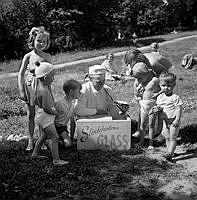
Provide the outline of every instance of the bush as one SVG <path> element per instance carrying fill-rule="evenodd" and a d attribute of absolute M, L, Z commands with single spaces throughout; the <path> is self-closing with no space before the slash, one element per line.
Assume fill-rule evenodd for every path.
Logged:
<path fill-rule="evenodd" d="M 25 115 L 26 113 L 24 109 L 24 104 L 18 97 L 18 91 L 17 82 L 16 78 L 11 78 L 9 79 L 1 79 L 0 94 L 0 120 L 9 118 L 11 116 L 18 116 Z"/>

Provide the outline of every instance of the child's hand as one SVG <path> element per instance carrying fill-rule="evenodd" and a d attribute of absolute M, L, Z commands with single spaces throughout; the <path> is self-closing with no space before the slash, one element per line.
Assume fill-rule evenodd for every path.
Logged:
<path fill-rule="evenodd" d="M 163 108 L 159 106 L 154 106 L 151 110 L 149 114 L 149 115 L 158 113 L 159 112 L 163 111 Z"/>
<path fill-rule="evenodd" d="M 179 123 L 180 124 L 178 120 L 174 120 L 172 124 L 173 127 L 179 127 Z"/>
<path fill-rule="evenodd" d="M 158 97 L 158 93 L 154 93 L 156 94 L 153 94 L 152 98 L 155 99 Z"/>
<path fill-rule="evenodd" d="M 143 84 L 139 84 L 137 88 L 137 90 L 140 94 L 144 92 L 145 90 L 145 88 L 141 85 Z"/>
<path fill-rule="evenodd" d="M 135 94 L 135 99 L 137 102 L 138 104 L 141 99 L 142 101 L 142 98 L 136 95 Z"/>

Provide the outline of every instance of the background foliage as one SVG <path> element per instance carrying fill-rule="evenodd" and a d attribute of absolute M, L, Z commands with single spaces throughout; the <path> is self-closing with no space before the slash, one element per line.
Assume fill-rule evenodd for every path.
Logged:
<path fill-rule="evenodd" d="M 166 1 L 162 0 L 22 0 L 1 0 L 0 5 L 0 60 L 15 58 L 20 58 L 27 50 L 26 40 L 30 29 L 34 26 L 44 25 L 51 35 L 52 42 L 49 51 L 53 54 L 61 52 L 79 49 L 86 49 L 104 46 L 115 43 L 120 32 L 125 39 L 131 39 L 134 32 L 141 37 L 159 34 L 171 31 L 175 29 L 177 30 L 185 28 L 195 28 L 197 25 L 197 0 L 170 0 Z"/>

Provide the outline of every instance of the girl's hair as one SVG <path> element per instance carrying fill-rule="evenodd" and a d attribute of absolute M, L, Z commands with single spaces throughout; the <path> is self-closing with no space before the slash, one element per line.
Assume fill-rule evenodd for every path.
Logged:
<path fill-rule="evenodd" d="M 77 81 L 73 79 L 69 79 L 71 80 L 66 80 L 68 81 L 64 82 L 63 87 L 63 89 L 66 95 L 68 95 L 71 89 L 72 90 L 74 91 L 79 88 L 81 91 L 82 87 L 81 83 L 80 83 Z"/>
<path fill-rule="evenodd" d="M 177 78 L 175 74 L 168 72 L 162 72 L 159 77 L 159 79 L 168 83 L 176 83 L 176 78 Z"/>
<path fill-rule="evenodd" d="M 132 60 L 133 61 L 136 61 L 136 63 L 141 62 L 145 63 L 147 66 L 147 67 L 151 69 L 152 68 L 149 61 L 146 56 L 144 56 L 142 52 L 140 50 L 136 49 L 132 49 L 128 51 L 127 51 L 124 57 L 124 60 L 125 64 L 130 64 Z"/>
<path fill-rule="evenodd" d="M 37 35 L 42 34 L 46 35 L 47 37 L 47 44 L 44 50 L 48 49 L 50 44 L 50 34 L 45 30 L 46 29 L 42 26 L 38 27 L 33 27 L 29 33 L 29 37 L 27 42 L 29 49 L 33 49 L 34 47 L 34 42 Z"/>

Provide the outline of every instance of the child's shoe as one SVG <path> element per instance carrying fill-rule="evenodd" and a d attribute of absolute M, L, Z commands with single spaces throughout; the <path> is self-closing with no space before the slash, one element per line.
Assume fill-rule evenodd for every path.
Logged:
<path fill-rule="evenodd" d="M 53 160 L 53 164 L 55 165 L 59 165 L 59 166 L 68 164 L 69 162 L 68 161 L 60 160 Z"/>

